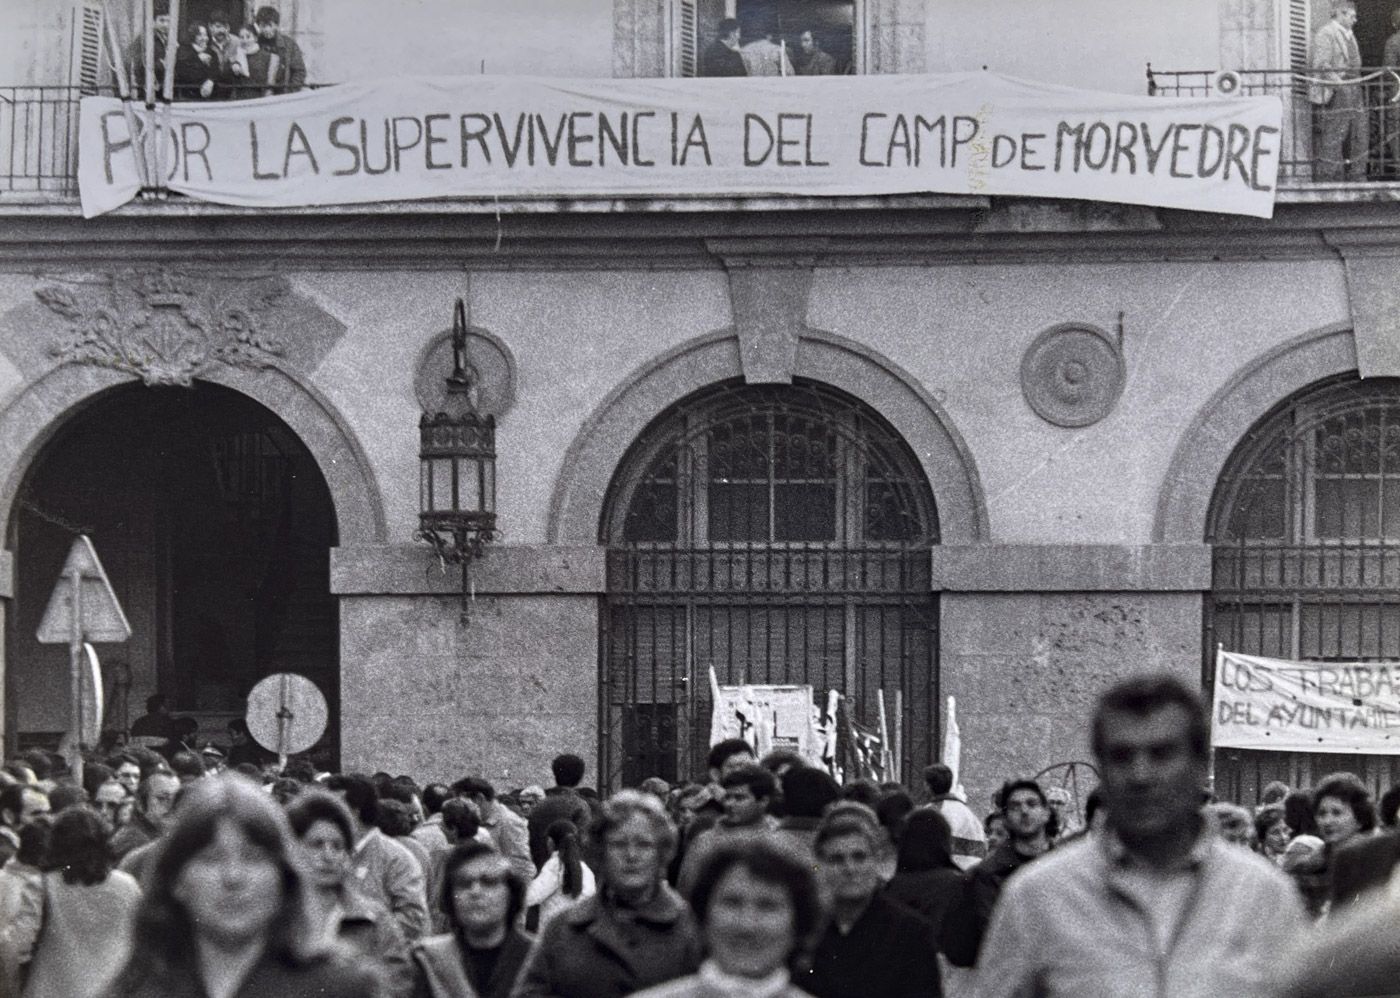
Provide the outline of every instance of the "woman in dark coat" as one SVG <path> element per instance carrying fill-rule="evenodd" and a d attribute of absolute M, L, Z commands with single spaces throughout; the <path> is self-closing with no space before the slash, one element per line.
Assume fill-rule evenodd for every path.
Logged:
<path fill-rule="evenodd" d="M 476 841 L 468 841 L 455 846 L 445 859 L 439 904 L 451 931 L 420 940 L 413 949 L 415 975 L 414 998 L 509 998 L 533 940 L 517 927 L 524 905 L 526 886 L 512 870 L 509 861 L 491 845 Z"/>
<path fill-rule="evenodd" d="M 631 790 L 619 792 L 602 805 L 602 814 L 592 829 L 591 842 L 600 852 L 600 892 L 559 914 L 546 925 L 530 953 L 513 998 L 616 998 L 696 972 L 700 963 L 701 943 L 690 909 L 665 881 L 665 872 L 675 849 L 676 829 L 655 797 Z"/>
<path fill-rule="evenodd" d="M 940 951 L 956 966 L 971 967 L 975 961 L 977 948 L 977 921 L 972 900 L 969 879 L 951 859 L 951 828 L 942 814 L 932 807 L 922 807 L 907 814 L 899 842 L 896 873 L 885 889 L 885 895 L 922 915 L 935 929 Z"/>

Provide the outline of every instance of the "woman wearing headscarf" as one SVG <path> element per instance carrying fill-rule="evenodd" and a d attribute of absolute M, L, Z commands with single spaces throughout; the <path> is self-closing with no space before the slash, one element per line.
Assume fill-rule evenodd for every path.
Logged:
<path fill-rule="evenodd" d="M 295 854 L 296 844 L 286 817 L 263 790 L 239 774 L 224 774 L 191 783 L 154 859 L 136 915 L 130 957 L 107 993 L 107 998 L 297 998 L 378 998 L 377 974 L 318 941 L 308 916 L 303 875 Z"/>

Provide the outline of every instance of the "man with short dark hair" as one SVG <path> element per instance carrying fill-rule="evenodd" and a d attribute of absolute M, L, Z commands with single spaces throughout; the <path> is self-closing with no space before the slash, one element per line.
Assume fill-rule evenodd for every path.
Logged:
<path fill-rule="evenodd" d="M 481 825 L 489 834 L 498 851 L 509 860 L 513 870 L 527 885 L 538 871 L 530 856 L 528 822 L 496 801 L 494 788 L 490 782 L 480 777 L 470 776 L 457 781 L 452 786 L 453 791 L 474 803 L 481 813 Z"/>
<path fill-rule="evenodd" d="M 171 716 L 168 707 L 168 699 L 164 694 L 156 693 L 146 699 L 146 713 L 133 722 L 130 729 L 130 737 L 143 739 L 142 743 L 151 746 L 170 739 L 174 733 Z M 166 20 L 168 28 L 168 14 Z"/>
<path fill-rule="evenodd" d="M 537 870 L 543 866 L 549 855 L 547 836 L 548 828 L 557 821 L 568 820 L 583 832 L 589 826 L 592 813 L 587 803 L 577 791 L 586 771 L 584 760 L 571 752 L 557 755 L 551 762 L 551 769 L 556 784 L 545 791 L 545 797 L 531 808 L 527 821 L 527 834 L 530 857 Z"/>
<path fill-rule="evenodd" d="M 4 865 L 18 851 L 20 843 L 19 834 L 22 829 L 39 817 L 50 813 L 50 804 L 48 796 L 36 786 L 16 783 L 4 787 L 0 794 L 0 866 Z"/>
<path fill-rule="evenodd" d="M 823 50 L 811 30 L 807 29 L 801 32 L 799 39 L 799 55 L 797 65 L 797 74 L 806 76 L 835 75 L 837 71 L 836 59 Z"/>
<path fill-rule="evenodd" d="M 938 809 L 950 826 L 952 837 L 951 848 L 953 861 L 960 869 L 969 870 L 986 857 L 986 833 L 983 825 L 961 797 L 953 792 L 953 774 L 951 768 L 940 762 L 925 767 L 924 778 L 931 796 L 930 804 Z"/>
<path fill-rule="evenodd" d="M 426 933 L 428 926 L 426 877 L 418 861 L 406 847 L 380 832 L 377 825 L 379 802 L 374 786 L 368 777 L 359 773 L 329 776 L 324 786 L 346 804 L 355 826 L 355 840 L 351 852 L 351 883 L 369 896 L 378 900 L 392 911 L 410 943 Z"/>
<path fill-rule="evenodd" d="M 722 803 L 725 813 L 716 824 L 696 835 L 688 844 L 677 880 L 677 887 L 684 897 L 688 895 L 713 849 L 737 835 L 748 835 L 776 830 L 778 822 L 767 812 L 778 783 L 769 771 L 757 765 L 747 765 L 731 771 L 720 781 L 723 794 Z"/>
<path fill-rule="evenodd" d="M 715 39 L 706 47 L 701 56 L 700 77 L 739 77 L 746 76 L 747 72 L 740 48 L 740 22 L 733 18 L 725 18 L 719 22 Z"/>
<path fill-rule="evenodd" d="M 298 44 L 289 36 L 280 31 L 280 14 L 276 8 L 269 6 L 258 7 L 254 20 L 261 48 L 269 52 L 276 61 L 269 75 L 269 81 L 275 89 L 274 93 L 285 93 L 299 90 L 305 87 L 307 73 L 304 58 Z"/>
<path fill-rule="evenodd" d="M 707 764 L 712 785 L 720 785 L 724 777 L 739 768 L 754 764 L 757 760 L 753 747 L 742 738 L 728 738 L 717 743 L 708 751 Z"/>
<path fill-rule="evenodd" d="M 985 998 L 1062 998 L 1136 996 L 1148 991 L 1163 998 L 1263 998 L 1278 993 L 1284 956 L 1297 942 L 1306 922 L 1298 892 L 1288 878 L 1261 856 L 1223 843 L 1207 825 L 1199 811 L 1210 749 L 1206 716 L 1200 697 L 1172 675 L 1149 675 L 1121 681 L 1101 697 L 1092 724 L 1092 747 L 1101 775 L 1108 821 L 1104 829 L 1057 848 L 1005 882 L 979 960 L 978 989 Z"/>
<path fill-rule="evenodd" d="M 238 38 L 230 30 L 231 25 L 227 13 L 222 10 L 213 10 L 208 17 L 208 27 L 210 38 L 210 48 L 218 62 L 219 78 L 224 78 L 227 74 L 228 68 L 239 48 Z"/>
<path fill-rule="evenodd" d="M 972 870 L 972 894 L 980 933 L 986 930 L 996 901 L 1008 877 L 1017 870 L 1045 854 L 1049 849 L 1057 831 L 1056 816 L 1043 789 L 1032 779 L 1019 779 L 1007 782 L 997 795 L 995 802 L 1004 819 L 1009 839 L 992 852 Z"/>
<path fill-rule="evenodd" d="M 740 53 L 748 77 L 785 77 L 794 75 L 793 67 L 780 36 L 775 18 L 770 19 L 764 25 L 758 36 L 741 47 Z"/>

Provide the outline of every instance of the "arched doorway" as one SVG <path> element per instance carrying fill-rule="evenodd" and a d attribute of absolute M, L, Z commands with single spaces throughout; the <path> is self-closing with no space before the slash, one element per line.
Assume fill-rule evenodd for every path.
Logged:
<path fill-rule="evenodd" d="M 7 527 L 7 545 L 16 555 L 16 596 L 7 619 L 7 728 L 20 744 L 53 745 L 67 725 L 65 648 L 38 644 L 33 635 L 68 549 L 76 533 L 89 534 L 134 628 L 132 641 L 100 648 L 108 706 L 104 729 L 122 732 L 142 711 L 148 694 L 166 693 L 175 714 L 195 717 L 205 735 L 221 735 L 227 719 L 243 715 L 245 694 L 259 678 L 274 671 L 304 673 L 325 693 L 333 713 L 323 745 L 333 759 L 338 752 L 338 605 L 329 590 L 329 549 L 337 543 L 336 515 L 326 482 L 308 449 L 274 412 L 237 391 L 198 381 L 192 388 L 148 388 L 132 383 L 105 390 L 68 419 L 45 444 L 28 467 Z"/>
<path fill-rule="evenodd" d="M 652 422 L 628 452 L 609 487 L 600 534 L 609 551 L 600 692 L 601 772 L 607 786 L 632 785 L 653 774 L 673 781 L 704 774 L 711 706 L 708 672 L 713 666 L 719 683 L 807 684 L 821 703 L 831 689 L 847 695 L 858 723 L 877 725 L 882 690 L 889 728 L 901 732 L 903 773 L 933 760 L 938 744 L 937 602 L 930 590 L 929 546 L 940 539 L 934 496 L 909 447 L 879 414 L 849 394 L 801 378 L 790 386 L 726 383 L 686 398 Z"/>
<path fill-rule="evenodd" d="M 1353 373 L 1320 382 L 1295 394 L 1256 423 L 1227 461 L 1212 498 L 1206 538 L 1213 546 L 1213 584 L 1205 606 L 1205 678 L 1210 686 L 1217 642 L 1228 650 L 1294 660 L 1355 661 L 1400 659 L 1400 379 L 1360 379 Z M 1224 750 L 1217 752 L 1216 781 L 1221 799 L 1255 801 L 1264 784 L 1277 778 L 1297 788 L 1336 770 L 1352 770 L 1378 792 L 1400 779 L 1400 757 Z"/>

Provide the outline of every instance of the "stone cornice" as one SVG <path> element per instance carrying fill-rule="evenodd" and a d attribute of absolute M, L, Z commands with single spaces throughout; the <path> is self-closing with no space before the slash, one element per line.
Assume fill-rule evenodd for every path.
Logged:
<path fill-rule="evenodd" d="M 490 202 L 437 202 L 260 212 L 181 202 L 143 204 L 94 220 L 79 219 L 72 205 L 17 205 L 0 199 L 0 269 L 31 271 L 35 268 L 112 261 L 173 262 L 189 268 L 247 265 L 294 252 L 298 269 L 440 269 L 445 265 L 490 269 L 688 268 L 731 265 L 738 259 L 800 257 L 813 266 L 907 266 L 1047 262 L 1336 260 L 1341 244 L 1385 255 L 1400 247 L 1400 217 L 1389 200 L 1281 204 L 1271 220 L 1115 205 L 928 195 L 885 198 L 634 201 L 503 203 L 498 216 Z"/>
<path fill-rule="evenodd" d="M 534 594 L 599 594 L 605 590 L 605 548 L 594 546 L 490 545 L 470 569 L 473 590 L 479 595 Z M 423 544 L 363 544 L 334 548 L 331 552 L 331 591 L 339 596 L 422 595 L 444 595 L 461 593 L 461 569 L 449 565 L 441 572 L 430 548 Z"/>

